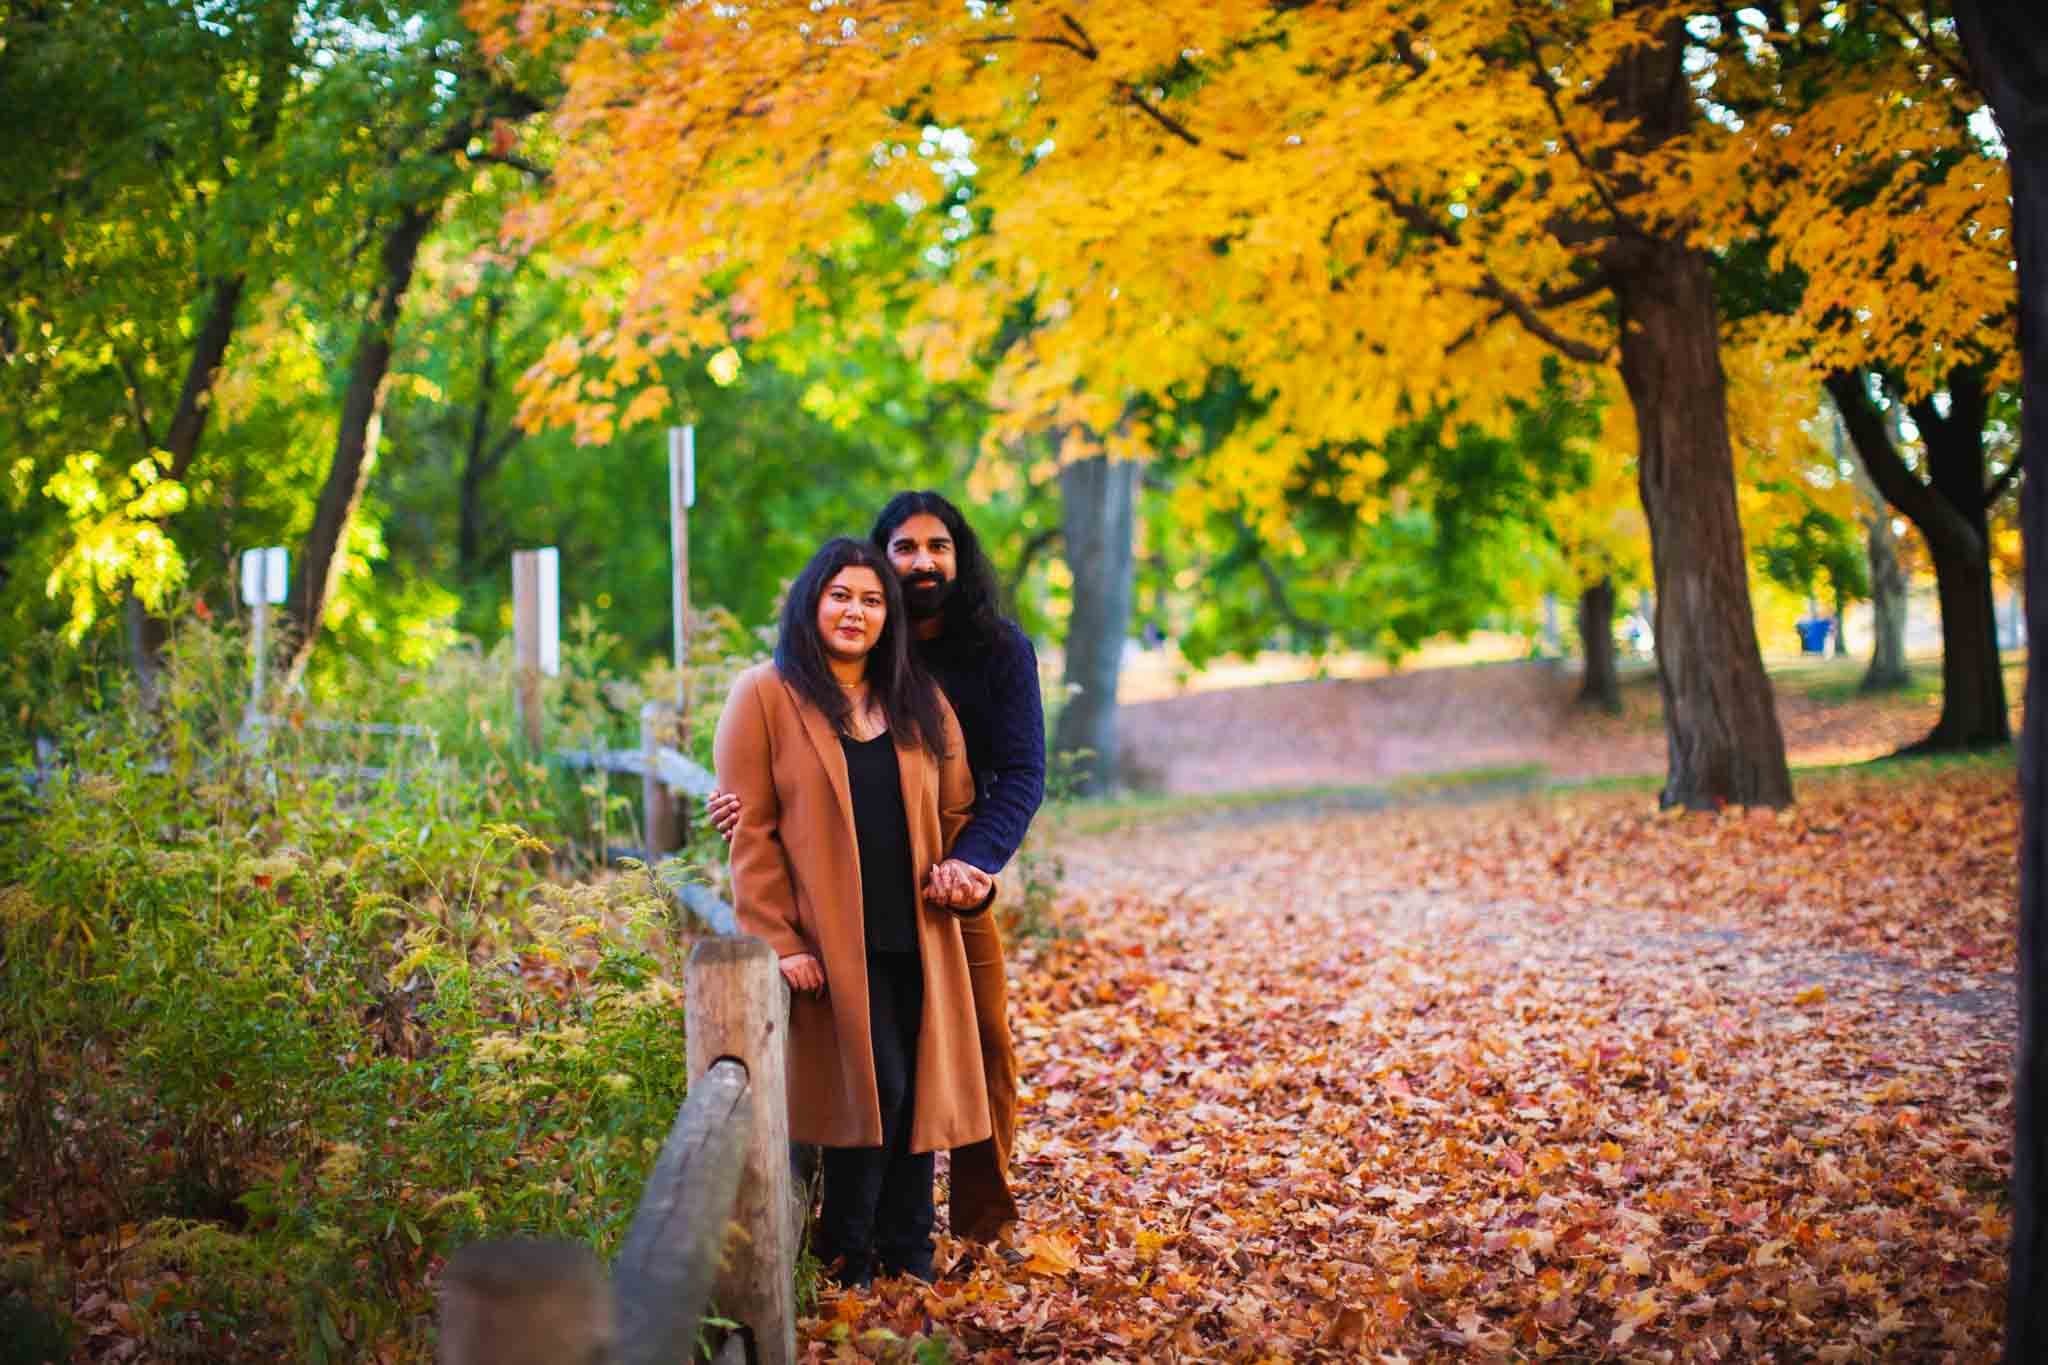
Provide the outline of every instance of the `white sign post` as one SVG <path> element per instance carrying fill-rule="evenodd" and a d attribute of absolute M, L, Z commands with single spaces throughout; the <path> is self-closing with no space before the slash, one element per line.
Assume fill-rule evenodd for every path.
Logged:
<path fill-rule="evenodd" d="M 673 657 L 678 680 L 676 700 L 679 710 L 686 705 L 684 681 L 687 661 L 688 635 L 687 613 L 689 594 L 688 512 L 695 502 L 694 425 L 669 428 L 668 437 L 672 562 Z"/>
<path fill-rule="evenodd" d="M 513 567 L 514 640 L 517 686 L 515 697 L 522 727 L 531 748 L 538 753 L 541 742 L 540 678 L 558 676 L 560 669 L 559 598 L 559 555 L 555 547 L 513 552 Z"/>
<path fill-rule="evenodd" d="M 251 691 L 245 719 L 245 729 L 252 729 L 260 722 L 267 667 L 270 607 L 284 602 L 287 594 L 288 554 L 284 547 L 264 547 L 245 550 L 240 557 L 242 601 L 251 612 L 250 654 L 251 658 Z"/>

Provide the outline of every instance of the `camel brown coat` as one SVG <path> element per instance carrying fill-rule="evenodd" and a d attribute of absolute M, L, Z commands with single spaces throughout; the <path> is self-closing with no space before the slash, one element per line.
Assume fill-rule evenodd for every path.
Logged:
<path fill-rule="evenodd" d="M 742 930 L 763 939 L 781 956 L 809 952 L 823 964 L 824 991 L 793 993 L 789 1029 L 788 1096 L 791 1140 L 831 1147 L 879 1147 L 883 1137 L 870 1031 L 862 891 L 847 769 L 840 738 L 823 713 L 801 700 L 771 664 L 762 664 L 737 678 L 717 730 L 714 749 L 718 787 L 740 797 L 740 823 L 731 836 L 730 863 L 737 916 Z M 949 909 L 920 902 L 916 915 L 924 982 L 910 1150 L 921 1153 L 988 1139 L 990 1118 L 969 974 L 958 921 Z M 957 721 L 948 706 L 943 763 L 921 747 L 896 747 L 911 846 L 913 884 L 919 886 L 968 820 L 975 794 Z"/>

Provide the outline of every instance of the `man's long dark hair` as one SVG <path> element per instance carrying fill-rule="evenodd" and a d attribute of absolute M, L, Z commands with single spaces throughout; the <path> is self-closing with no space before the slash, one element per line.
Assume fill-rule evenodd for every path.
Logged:
<path fill-rule="evenodd" d="M 924 513 L 940 519 L 954 542 L 956 577 L 943 609 L 942 637 L 946 644 L 984 647 L 994 640 L 1001 623 L 999 591 L 994 571 L 971 526 L 952 502 L 934 490 L 901 491 L 890 499 L 876 519 L 870 538 L 875 548 L 887 554 L 889 540 L 908 519 Z"/>
<path fill-rule="evenodd" d="M 943 757 L 944 731 L 936 685 L 910 653 L 908 615 L 898 577 L 886 557 L 869 544 L 847 537 L 836 537 L 822 546 L 792 584 L 783 606 L 774 658 L 776 669 L 804 700 L 822 712 L 840 733 L 848 733 L 851 709 L 847 695 L 831 671 L 817 622 L 823 594 L 835 576 L 848 567 L 865 567 L 876 573 L 885 596 L 886 612 L 882 629 L 866 661 L 870 696 L 878 703 L 895 743 L 921 745 L 935 757 Z"/>

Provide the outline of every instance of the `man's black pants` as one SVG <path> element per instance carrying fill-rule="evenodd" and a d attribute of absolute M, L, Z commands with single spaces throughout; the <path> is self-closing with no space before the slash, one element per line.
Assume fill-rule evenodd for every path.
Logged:
<path fill-rule="evenodd" d="M 818 1257 L 825 1266 L 840 1261 L 839 1278 L 846 1285 L 865 1284 L 873 1274 L 909 1273 L 929 1280 L 932 1269 L 934 1154 L 911 1154 L 908 1150 L 914 1114 L 917 1047 L 923 999 L 923 980 L 918 953 L 872 953 L 867 960 L 870 1027 L 884 1139 L 880 1148 L 828 1148 L 823 1151 L 823 1204 L 818 1230 Z"/>

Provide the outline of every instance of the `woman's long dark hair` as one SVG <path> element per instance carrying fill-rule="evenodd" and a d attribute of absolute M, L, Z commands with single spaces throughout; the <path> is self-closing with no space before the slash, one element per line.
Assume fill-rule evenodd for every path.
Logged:
<path fill-rule="evenodd" d="M 908 647 L 908 617 L 899 581 L 888 559 L 870 544 L 847 537 L 836 537 L 822 546 L 792 584 L 783 607 L 773 660 L 778 671 L 803 699 L 823 713 L 840 733 L 848 733 L 851 710 L 847 695 L 831 672 L 817 623 L 820 602 L 833 577 L 848 567 L 866 567 L 876 574 L 885 597 L 886 613 L 882 629 L 866 661 L 870 696 L 878 703 L 896 744 L 918 744 L 937 757 L 944 757 L 944 732 L 937 686 L 917 662 Z"/>
<path fill-rule="evenodd" d="M 904 522 L 922 513 L 934 516 L 945 526 L 955 545 L 955 583 L 943 606 L 944 637 L 948 643 L 982 648 L 994 640 L 1001 623 L 999 590 L 994 570 L 971 526 L 953 503 L 935 490 L 900 491 L 884 506 L 871 531 L 871 543 L 886 555 L 889 541 Z"/>

